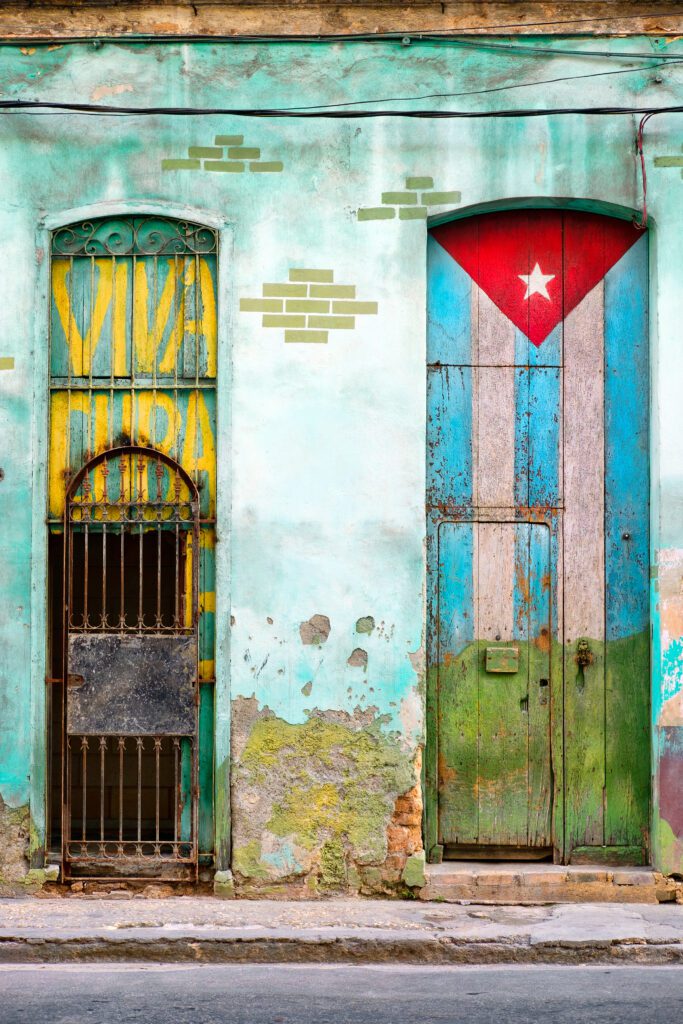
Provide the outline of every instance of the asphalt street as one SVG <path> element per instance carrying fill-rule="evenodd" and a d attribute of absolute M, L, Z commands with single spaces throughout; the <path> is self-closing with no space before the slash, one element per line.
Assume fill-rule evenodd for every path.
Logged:
<path fill-rule="evenodd" d="M 582 1024 L 620 1024 L 637 1019 L 638 1024 L 666 1024 L 683 1019 L 683 967 L 432 967 L 269 965 L 183 966 L 173 965 L 0 965 L 0 1023 L 47 1021 L 51 1024 L 268 1024 L 426 1024 L 437 1022 L 477 1024 Z"/>

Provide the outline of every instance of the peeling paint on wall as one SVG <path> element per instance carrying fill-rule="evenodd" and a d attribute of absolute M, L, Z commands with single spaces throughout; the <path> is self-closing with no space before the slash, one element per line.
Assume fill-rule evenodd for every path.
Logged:
<path fill-rule="evenodd" d="M 28 855 L 30 832 L 30 818 L 28 806 L 15 808 L 9 807 L 0 796 L 0 896 L 16 895 L 18 885 L 24 881 L 29 869 Z"/>
<path fill-rule="evenodd" d="M 47 224 L 120 212 L 151 209 L 218 226 L 224 273 L 218 287 L 218 330 L 232 381 L 219 395 L 219 467 L 231 493 L 221 506 L 218 537 L 230 537 L 231 568 L 216 580 L 216 638 L 231 655 L 222 693 L 232 692 L 236 717 L 233 779 L 235 870 L 246 883 L 381 889 L 395 844 L 415 845 L 419 831 L 418 761 L 424 710 L 424 580 L 426 219 L 467 200 L 468 210 L 534 204 L 609 209 L 628 219 L 642 201 L 634 156 L 634 126 L 630 118 L 544 117 L 493 120 L 398 119 L 275 121 L 205 117 L 202 138 L 179 135 L 182 119 L 161 116 L 112 119 L 18 114 L 0 124 L 0 231 L 13 260 L 2 286 L 0 325 L 9 340 L 22 324 L 22 349 L 7 343 L 0 374 L 0 446 L 3 450 L 0 517 L 13 526 L 0 534 L 0 792 L 6 808 L 25 808 L 33 785 L 34 819 L 40 819 L 41 706 L 31 704 L 44 689 L 43 552 L 31 548 L 44 526 L 43 440 L 47 435 L 47 385 L 38 368 L 47 366 L 47 279 Z M 13 46 L 3 48 L 3 80 L 8 94 L 32 98 L 88 100 L 107 83 L 126 83 L 140 107 L 179 102 L 202 106 L 264 107 L 289 105 L 294 81 L 301 106 L 392 96 L 401 80 L 406 95 L 433 94 L 437 110 L 453 106 L 445 95 L 553 79 L 557 58 L 476 47 L 415 38 L 409 48 L 379 41 L 314 44 L 131 42 L 37 47 L 29 57 Z M 679 173 L 680 125 L 675 117 L 660 117 L 650 127 L 644 155 L 649 173 L 658 154 L 671 160 L 648 178 L 653 235 L 650 288 L 656 326 L 656 362 L 653 366 L 653 550 L 661 549 L 663 635 L 653 637 L 656 806 L 653 828 L 659 868 L 682 870 L 683 847 L 678 828 L 677 731 L 683 726 L 680 579 L 683 562 L 683 451 L 680 428 L 683 225 Z M 628 56 L 651 46 L 651 39 L 609 39 L 610 57 L 590 57 L 591 72 L 612 71 L 617 57 L 629 64 L 629 74 L 580 80 L 586 61 L 574 52 L 560 57 L 568 80 L 503 94 L 505 104 L 540 102 L 549 107 L 655 104 L 662 92 L 648 68 L 632 68 Z M 671 62 L 660 73 L 669 96 L 683 96 L 683 68 Z M 337 328 L 345 344 L 272 345 L 286 331 L 303 332 L 290 340 L 324 340 Z M 360 213 L 374 209 L 397 225 L 418 210 L 410 230 L 386 230 Z M 19 852 L 11 870 L 22 870 L 26 839 L 14 823 L 2 833 Z M 349 821 L 359 790 L 353 772 L 373 796 L 356 825 Z M 596 49 L 595 40 L 554 38 L 546 49 Z M 483 112 L 501 104 L 501 93 L 479 94 L 466 100 Z M 264 329 L 264 316 L 304 318 L 304 325 Z M 312 317 L 353 318 L 355 328 L 317 325 Z M 316 804 L 316 818 L 290 796 L 295 786 Z M 443 205 L 428 205 L 425 195 L 456 184 Z M 346 662 L 356 647 L 368 653 L 366 672 Z M 326 309 L 287 309 L 289 300 L 322 302 Z M 325 276 L 307 279 L 289 273 L 308 266 Z M 227 790 L 228 764 L 218 761 L 219 786 Z M 320 608 L 328 620 L 327 634 L 310 614 Z M 321 296 L 312 287 L 355 289 Z M 683 43 L 673 41 L 666 54 L 683 56 Z M 416 194 L 415 202 L 398 201 L 394 191 Z M 228 708 L 216 718 L 227 734 Z M 366 309 L 332 307 L 360 301 Z"/>
<path fill-rule="evenodd" d="M 312 890 L 357 889 L 362 883 L 378 889 L 399 879 L 407 856 L 422 846 L 413 831 L 408 837 L 404 830 L 419 828 L 419 811 L 413 810 L 419 799 L 419 765 L 403 750 L 398 736 L 387 732 L 376 708 L 350 714 L 315 709 L 303 724 L 289 724 L 251 698 L 233 701 L 233 871 L 241 883 L 273 883 L 297 880 Z"/>

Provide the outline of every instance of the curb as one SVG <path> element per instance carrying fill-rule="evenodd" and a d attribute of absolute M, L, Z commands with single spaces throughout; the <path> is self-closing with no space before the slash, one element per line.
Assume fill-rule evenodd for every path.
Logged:
<path fill-rule="evenodd" d="M 142 937 L 129 935 L 98 937 L 88 936 L 50 937 L 28 936 L 0 937 L 0 964 L 97 962 L 229 963 L 396 963 L 420 965 L 495 964 L 623 964 L 660 965 L 683 964 L 683 943 L 655 942 L 640 939 L 535 941 L 531 939 L 475 941 L 443 936 L 330 936 L 308 934 L 264 937 L 240 935 L 213 937 L 155 935 Z"/>

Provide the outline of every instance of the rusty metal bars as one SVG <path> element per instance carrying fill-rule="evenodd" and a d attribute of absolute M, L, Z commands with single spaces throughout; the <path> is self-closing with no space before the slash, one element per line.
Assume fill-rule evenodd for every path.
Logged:
<path fill-rule="evenodd" d="M 189 826 L 183 836 L 183 817 L 182 742 L 190 744 L 190 761 L 194 762 L 195 738 L 162 736 L 136 737 L 70 737 L 68 741 L 78 741 L 78 770 L 74 770 L 73 753 L 70 758 L 70 777 L 78 788 L 79 798 L 77 806 L 72 807 L 71 826 L 66 838 L 65 849 L 70 863 L 95 866 L 102 861 L 149 865 L 158 862 L 192 864 L 195 855 L 196 825 L 193 814 L 188 818 Z M 92 756 L 99 760 L 98 778 L 92 783 L 88 760 Z"/>
<path fill-rule="evenodd" d="M 67 606 L 69 610 L 67 628 L 69 632 L 118 632 L 186 634 L 196 628 L 198 596 L 195 566 L 198 555 L 199 501 L 176 466 L 167 467 L 157 451 L 132 448 L 115 450 L 101 457 L 98 466 L 84 475 L 81 485 L 69 497 L 67 504 L 69 543 Z M 118 549 L 118 619 L 111 617 L 110 595 L 115 545 Z M 188 557 L 192 581 L 190 597 L 194 612 L 189 622 L 184 619 L 183 587 Z M 126 576 L 131 570 L 131 543 L 135 543 L 135 609 L 126 599 L 131 589 Z M 119 496 L 109 494 L 112 465 L 117 466 L 121 482 Z M 93 554 L 100 562 L 94 566 L 101 579 L 98 596 L 91 587 Z M 102 494 L 99 498 L 89 472 L 99 473 L 103 479 Z M 170 499 L 164 497 L 163 488 L 167 476 L 171 476 Z M 171 547 L 173 551 L 173 566 L 170 576 L 165 577 Z M 146 594 L 145 577 L 154 581 L 153 592 Z M 98 553 L 92 544 L 98 531 L 101 536 Z M 165 587 L 172 582 L 172 608 Z M 155 481 L 154 494 L 150 494 L 150 478 Z M 101 600 L 99 609 L 94 603 L 96 596 Z M 129 492 L 126 496 L 126 478 L 129 482 Z M 75 591 L 74 582 L 79 581 L 79 590 Z"/>

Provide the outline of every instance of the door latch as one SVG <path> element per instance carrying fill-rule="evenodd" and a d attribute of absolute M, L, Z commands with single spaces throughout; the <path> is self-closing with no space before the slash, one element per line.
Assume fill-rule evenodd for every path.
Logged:
<path fill-rule="evenodd" d="M 578 640 L 577 647 L 576 662 L 579 668 L 582 670 L 592 664 L 593 660 L 593 656 L 588 641 L 584 639 Z"/>
<path fill-rule="evenodd" d="M 594 656 L 586 639 L 580 639 L 577 643 L 577 650 L 575 658 L 578 670 L 576 682 L 579 690 L 584 690 L 586 681 L 585 676 L 585 668 L 590 666 L 593 662 Z"/>

